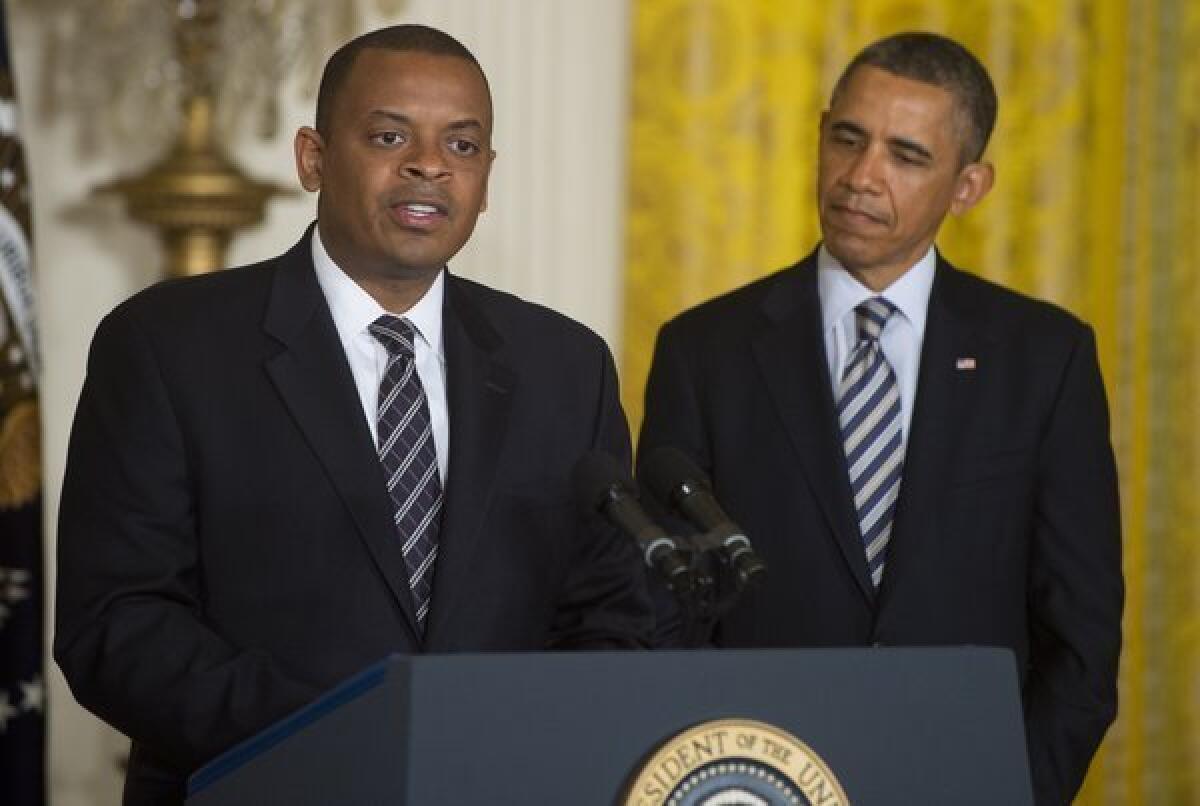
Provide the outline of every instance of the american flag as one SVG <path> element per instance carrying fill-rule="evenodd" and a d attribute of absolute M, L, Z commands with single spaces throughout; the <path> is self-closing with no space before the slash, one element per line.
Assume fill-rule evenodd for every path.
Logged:
<path fill-rule="evenodd" d="M 0 4 L 0 802 L 10 806 L 42 806 L 45 802 L 45 700 L 43 676 L 43 610 L 42 483 L 38 397 L 39 358 L 36 344 L 30 245 L 30 201 L 9 59 L 7 24 Z"/>

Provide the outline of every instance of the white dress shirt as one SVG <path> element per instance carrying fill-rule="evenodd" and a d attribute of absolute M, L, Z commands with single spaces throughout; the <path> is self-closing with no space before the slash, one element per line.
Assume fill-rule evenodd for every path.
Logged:
<path fill-rule="evenodd" d="M 413 325 L 416 335 L 414 342 L 416 369 L 428 402 L 441 482 L 445 484 L 448 466 L 449 434 L 445 363 L 442 322 L 445 272 L 441 271 L 423 297 L 409 311 L 387 311 L 335 263 L 326 251 L 320 239 L 318 229 L 314 228 L 312 240 L 312 254 L 318 282 L 327 301 L 355 382 L 364 414 L 373 439 L 377 443 L 377 407 L 379 386 L 388 363 L 388 352 L 367 329 L 377 318 L 387 313 L 403 317 Z"/>
<path fill-rule="evenodd" d="M 915 401 L 920 357 L 930 296 L 936 267 L 936 252 L 932 246 L 922 258 L 884 291 L 877 293 L 858 282 L 822 245 L 817 252 L 818 292 L 822 311 L 824 340 L 835 402 L 846 363 L 858 340 L 855 307 L 874 296 L 881 296 L 898 309 L 888 320 L 880 337 L 882 350 L 893 370 L 900 388 L 904 439 L 907 443 Z"/>

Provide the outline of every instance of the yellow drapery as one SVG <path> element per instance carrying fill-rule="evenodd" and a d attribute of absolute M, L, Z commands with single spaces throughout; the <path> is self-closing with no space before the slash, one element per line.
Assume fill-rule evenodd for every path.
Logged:
<path fill-rule="evenodd" d="M 636 429 L 655 331 L 663 321 L 691 304 L 791 263 L 811 249 L 819 236 L 813 206 L 817 120 L 838 70 L 864 43 L 897 30 L 923 29 L 943 32 L 967 44 L 989 66 L 1000 96 L 1000 119 L 988 156 L 997 166 L 997 185 L 984 203 L 961 220 L 948 221 L 938 244 L 952 261 L 1012 287 L 1055 301 L 1095 325 L 1109 396 L 1121 479 L 1127 596 L 1118 718 L 1090 772 L 1080 803 L 1200 803 L 1200 505 L 1200 267 L 1200 4 L 1191 0 L 860 0 L 814 4 L 793 0 L 635 0 L 623 363 L 626 405 Z"/>

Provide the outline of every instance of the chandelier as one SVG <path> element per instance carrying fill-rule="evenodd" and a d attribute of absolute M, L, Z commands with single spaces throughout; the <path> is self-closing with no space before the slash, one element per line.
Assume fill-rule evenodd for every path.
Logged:
<path fill-rule="evenodd" d="M 267 200 L 289 189 L 247 177 L 229 156 L 225 146 L 243 125 L 268 138 L 277 134 L 279 123 L 279 97 L 284 85 L 295 77 L 312 93 L 327 53 L 355 35 L 360 25 L 359 3 L 322 0 L 114 0 L 23 0 L 40 20 L 43 38 L 39 110 L 50 117 L 69 113 L 76 116 L 78 143 L 85 153 L 104 151 L 166 154 L 139 175 L 116 179 L 95 190 L 123 197 L 130 216 L 157 229 L 166 248 L 168 275 L 199 274 L 220 268 L 232 233 L 261 221 Z M 397 15 L 404 0 L 375 0 L 375 5 L 384 15 Z"/>
<path fill-rule="evenodd" d="M 288 82 L 313 95 L 325 59 L 332 50 L 358 33 L 363 20 L 362 0 L 23 0 L 39 21 L 42 38 L 38 112 L 53 118 L 68 112 L 78 120 L 77 142 L 84 150 L 133 147 L 140 153 L 165 146 L 180 129 L 185 98 L 197 92 L 209 92 L 216 100 L 213 121 L 218 138 L 224 141 L 246 129 L 266 139 L 278 134 L 280 93 Z M 405 0 L 373 0 L 370 4 L 387 19 L 396 18 Z"/>

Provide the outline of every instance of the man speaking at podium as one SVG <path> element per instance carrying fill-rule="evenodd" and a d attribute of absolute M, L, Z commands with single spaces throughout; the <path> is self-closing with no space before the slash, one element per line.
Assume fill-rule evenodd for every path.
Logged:
<path fill-rule="evenodd" d="M 1019 296 L 952 267 L 933 246 L 946 213 L 962 214 L 979 202 L 992 186 L 993 168 L 981 160 L 997 114 L 994 87 L 983 66 L 959 44 L 933 34 L 900 34 L 865 48 L 841 74 L 820 124 L 818 204 L 823 241 L 813 254 L 789 268 L 686 312 L 661 330 L 648 385 L 639 458 L 671 445 L 690 454 L 711 477 L 716 496 L 753 541 L 770 571 L 762 588 L 748 594 L 717 626 L 712 640 L 726 647 L 824 647 L 862 645 L 993 645 L 1013 648 L 1017 658 L 1037 802 L 1058 805 L 1072 799 L 1114 714 L 1123 594 L 1117 489 L 1105 398 L 1091 328 L 1050 304 Z"/>
<path fill-rule="evenodd" d="M 317 222 L 288 253 L 257 265 L 159 285 L 120 305 L 98 328 L 72 434 L 61 506 L 56 657 L 80 702 L 133 739 L 125 803 L 180 803 L 188 772 L 363 667 L 393 653 L 639 646 L 648 640 L 652 617 L 634 545 L 625 537 L 587 529 L 570 497 L 570 476 L 578 457 L 597 448 L 629 462 L 629 439 L 610 353 L 596 334 L 558 314 L 449 274 L 444 265 L 466 242 L 485 203 L 491 160 L 492 105 L 485 76 L 471 53 L 445 33 L 418 26 L 398 26 L 367 34 L 341 48 L 325 66 L 314 125 L 295 136 L 296 164 L 304 188 L 319 192 Z"/>

